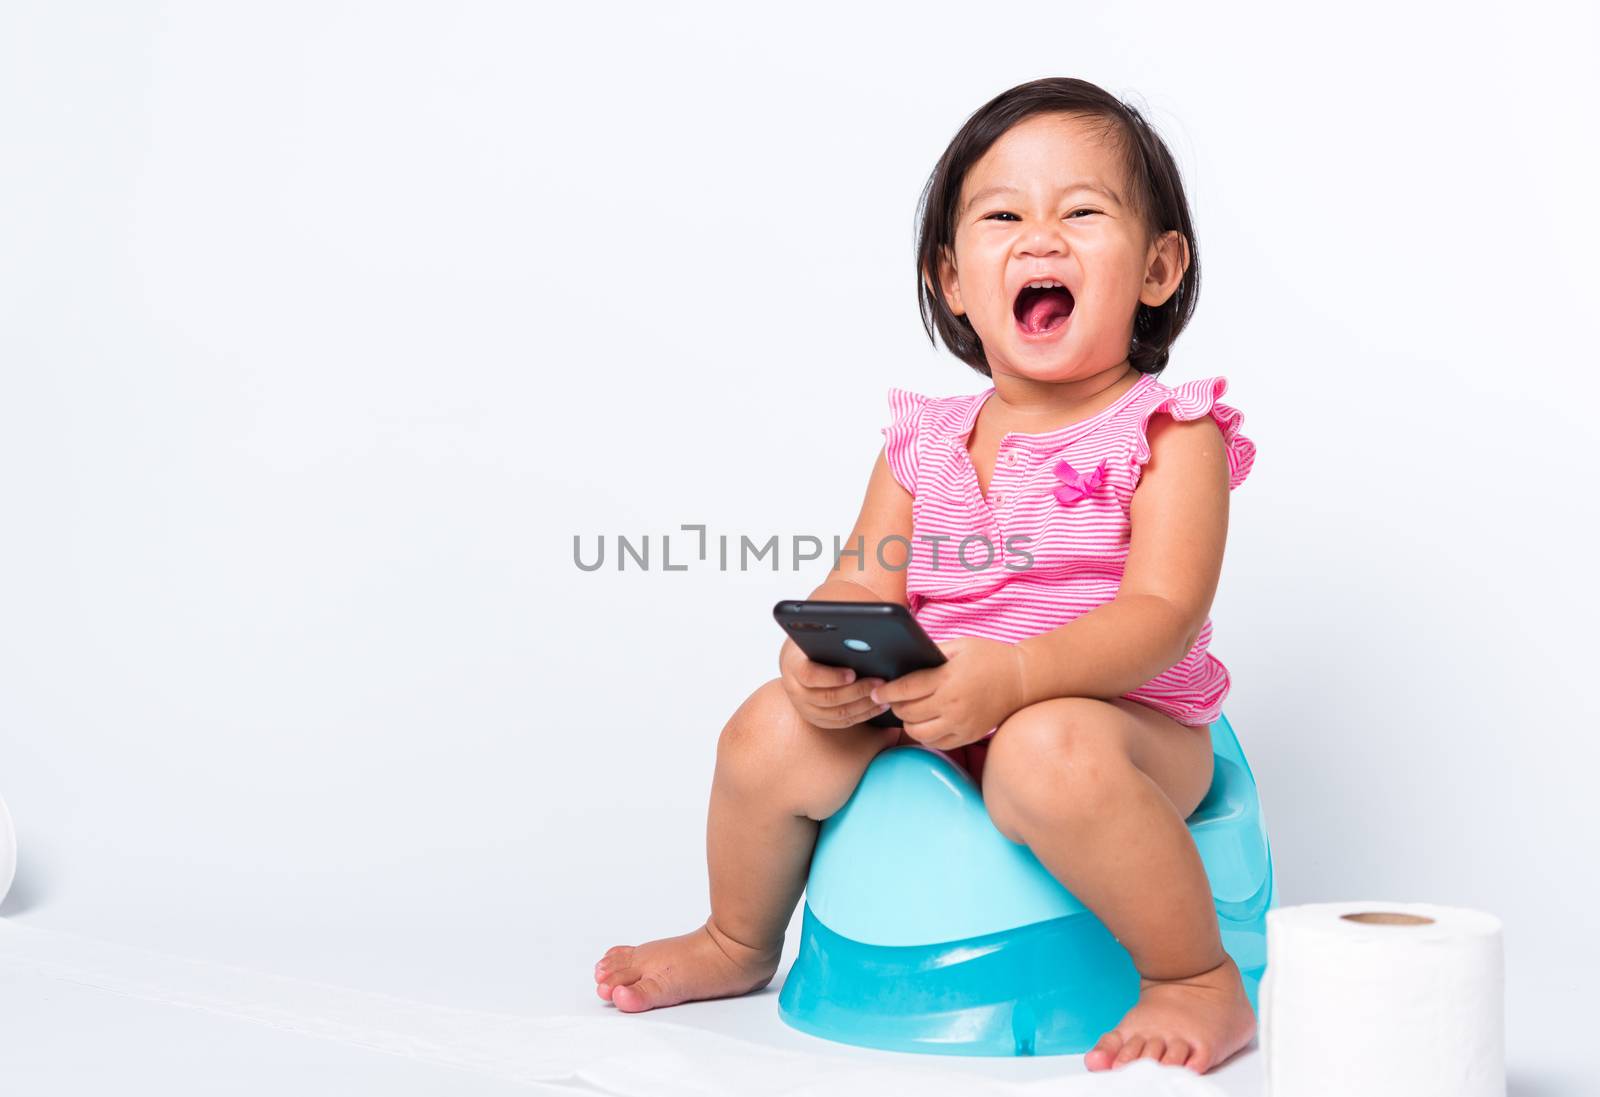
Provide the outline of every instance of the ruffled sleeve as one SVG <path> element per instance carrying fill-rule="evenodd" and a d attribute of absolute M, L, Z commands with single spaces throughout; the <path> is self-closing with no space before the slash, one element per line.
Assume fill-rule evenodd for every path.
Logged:
<path fill-rule="evenodd" d="M 915 494 L 917 465 L 916 442 L 922 411 L 932 398 L 907 390 L 891 387 L 888 391 L 888 400 L 891 411 L 891 423 L 882 429 L 885 441 L 884 450 L 887 464 L 896 481 L 909 493 Z"/>
<path fill-rule="evenodd" d="M 1144 467 L 1151 457 L 1147 434 L 1150 418 L 1158 412 L 1165 412 L 1178 420 L 1193 420 L 1209 414 L 1215 418 L 1223 436 L 1229 475 L 1229 490 L 1236 489 L 1246 478 L 1253 464 L 1256 450 L 1255 443 L 1241 432 L 1243 417 L 1241 410 L 1219 401 L 1227 388 L 1227 380 L 1221 376 L 1181 383 L 1145 407 L 1140 417 L 1132 457 L 1133 485 L 1137 486 Z"/>

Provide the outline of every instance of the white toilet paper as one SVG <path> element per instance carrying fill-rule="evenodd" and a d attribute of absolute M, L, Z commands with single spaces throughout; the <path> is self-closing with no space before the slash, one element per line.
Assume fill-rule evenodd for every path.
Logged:
<path fill-rule="evenodd" d="M 3 799 L 0 799 L 0 902 L 3 902 L 13 880 L 16 866 L 16 851 L 15 834 L 11 819 Z"/>
<path fill-rule="evenodd" d="M 1501 921 L 1492 915 L 1474 910 L 1411 902 L 1365 901 L 1311 904 L 1271 909 L 1267 916 L 1267 966 L 1260 988 L 1260 1033 L 1270 1097 L 1505 1097 L 1504 1036 L 1504 966 Z"/>

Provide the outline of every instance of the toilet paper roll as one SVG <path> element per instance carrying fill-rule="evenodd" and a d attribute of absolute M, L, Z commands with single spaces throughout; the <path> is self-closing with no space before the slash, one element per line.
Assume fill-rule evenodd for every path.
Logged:
<path fill-rule="evenodd" d="M 0 799 L 0 902 L 3 902 L 13 880 L 16 866 L 16 845 L 14 828 L 3 799 Z"/>
<path fill-rule="evenodd" d="M 1270 1097 L 1505 1097 L 1504 1036 L 1504 966 L 1501 922 L 1495 916 L 1475 910 L 1411 902 L 1364 901 L 1311 904 L 1270 909 L 1267 915 L 1267 966 L 1259 992 L 1261 1039 Z"/>

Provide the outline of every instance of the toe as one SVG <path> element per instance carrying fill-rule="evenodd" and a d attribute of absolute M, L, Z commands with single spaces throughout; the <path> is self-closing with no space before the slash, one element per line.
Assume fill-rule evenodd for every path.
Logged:
<path fill-rule="evenodd" d="M 617 988 L 629 985 L 638 981 L 641 973 L 635 969 L 627 967 L 621 967 L 608 973 L 597 982 L 597 992 L 601 998 L 612 1002 L 616 1001 L 614 995 Z"/>
<path fill-rule="evenodd" d="M 1121 1048 L 1123 1039 L 1119 1033 L 1112 1031 L 1103 1035 L 1097 1043 L 1085 1056 L 1085 1066 L 1092 1071 L 1108 1070 L 1113 1064 L 1116 1055 Z"/>
<path fill-rule="evenodd" d="M 639 1012 L 671 1003 L 667 1002 L 668 992 L 657 978 L 647 976 L 625 985 L 619 985 L 613 990 L 611 1002 L 625 1012 Z"/>
<path fill-rule="evenodd" d="M 1139 1035 L 1135 1035 L 1128 1038 L 1115 1058 L 1113 1065 L 1120 1065 L 1131 1061 L 1139 1057 L 1145 1043 L 1145 1038 Z"/>
<path fill-rule="evenodd" d="M 1205 1073 L 1214 1065 L 1209 1049 L 1201 1045 L 1195 1045 L 1192 1049 L 1191 1054 L 1185 1064 L 1189 1068 L 1201 1074 Z"/>
<path fill-rule="evenodd" d="M 595 966 L 596 978 L 603 978 L 606 973 L 619 967 L 628 962 L 633 951 L 632 946 L 614 946 L 605 953 Z"/>
<path fill-rule="evenodd" d="M 1160 1037 L 1152 1037 L 1146 1043 L 1140 1054 L 1140 1057 L 1160 1062 L 1165 1051 L 1166 1045 L 1165 1039 Z"/>
<path fill-rule="evenodd" d="M 1164 1064 L 1179 1066 L 1184 1066 L 1190 1052 L 1190 1048 L 1187 1042 L 1180 1038 L 1175 1038 L 1167 1043 L 1165 1051 L 1160 1060 Z"/>

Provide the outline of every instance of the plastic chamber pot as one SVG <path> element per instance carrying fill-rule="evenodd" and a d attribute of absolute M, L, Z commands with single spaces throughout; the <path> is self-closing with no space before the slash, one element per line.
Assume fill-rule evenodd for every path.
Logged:
<path fill-rule="evenodd" d="M 964 770 L 936 751 L 909 745 L 887 749 L 873 760 L 846 806 L 821 824 L 808 878 L 799 952 L 779 995 L 779 1014 L 788 1025 L 813 1035 L 858 1046 L 922 1053 L 997 1056 L 1086 1053 L 1137 1001 L 1140 980 L 1129 955 L 1098 919 L 1044 868 L 1027 847 L 1007 840 L 990 821 L 979 787 Z M 1265 917 L 1274 900 L 1270 849 L 1253 776 L 1226 716 L 1211 725 L 1216 770 L 1208 795 L 1186 821 L 1210 880 L 1224 947 L 1238 965 L 1253 1009 L 1265 963 Z"/>

